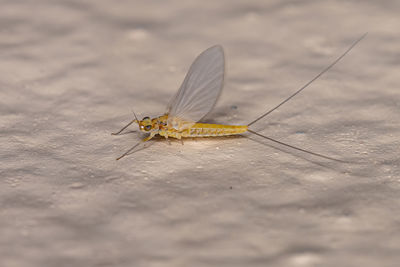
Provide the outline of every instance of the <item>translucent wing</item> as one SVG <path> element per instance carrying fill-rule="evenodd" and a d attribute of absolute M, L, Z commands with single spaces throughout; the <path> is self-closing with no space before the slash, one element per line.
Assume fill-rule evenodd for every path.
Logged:
<path fill-rule="evenodd" d="M 188 128 L 201 119 L 210 112 L 216 103 L 223 86 L 224 72 L 224 55 L 223 48 L 217 45 L 207 49 L 198 56 L 192 64 L 179 90 L 170 103 L 167 108 L 168 120 L 168 125 L 169 125 L 178 130 L 182 130 Z"/>

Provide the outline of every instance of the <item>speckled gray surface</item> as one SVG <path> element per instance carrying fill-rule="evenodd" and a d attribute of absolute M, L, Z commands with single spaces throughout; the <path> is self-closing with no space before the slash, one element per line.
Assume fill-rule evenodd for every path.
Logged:
<path fill-rule="evenodd" d="M 400 5 L 397 1 L 99 1 L 2 0 L 0 12 L 0 176 L 0 266 L 52 266 L 398 266 L 400 245 L 400 169 L 399 164 L 400 74 Z M 352 164 L 331 162 L 283 148 L 252 136 L 233 138 L 188 140 L 182 145 L 176 141 L 169 145 L 163 140 L 120 161 L 114 159 L 141 138 L 137 132 L 113 138 L 109 133 L 120 128 L 132 118 L 132 109 L 142 117 L 160 115 L 179 86 L 191 62 L 201 51 L 216 43 L 225 47 L 227 77 L 224 92 L 208 121 L 232 124 L 246 124 L 288 96 L 326 66 L 364 32 L 370 33 L 344 60 L 300 95 L 255 125 L 254 129 L 277 139 L 306 149 L 357 162 Z"/>

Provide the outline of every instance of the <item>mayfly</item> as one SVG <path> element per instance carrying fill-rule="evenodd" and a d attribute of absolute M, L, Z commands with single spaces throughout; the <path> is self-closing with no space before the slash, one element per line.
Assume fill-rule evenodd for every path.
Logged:
<path fill-rule="evenodd" d="M 249 129 L 249 127 L 281 106 L 298 94 L 331 68 L 339 61 L 359 42 L 367 35 L 365 34 L 358 39 L 342 54 L 328 66 L 307 83 L 283 101 L 253 121 L 246 125 L 226 125 L 203 123 L 198 122 L 210 112 L 216 103 L 223 87 L 225 59 L 223 49 L 220 45 L 212 46 L 200 54 L 192 64 L 179 90 L 170 102 L 164 115 L 154 118 L 145 117 L 141 120 L 138 120 L 134 112 L 134 119 L 119 131 L 112 135 L 119 135 L 129 126 L 133 123 L 138 123 L 140 131 L 150 134 L 147 137 L 116 159 L 118 160 L 132 152 L 138 145 L 143 144 L 157 135 L 163 136 L 167 139 L 170 137 L 178 139 L 185 137 L 210 137 L 235 135 L 248 132 L 284 146 L 320 157 L 332 160 L 341 161 L 336 159 L 290 145 L 266 136 Z"/>

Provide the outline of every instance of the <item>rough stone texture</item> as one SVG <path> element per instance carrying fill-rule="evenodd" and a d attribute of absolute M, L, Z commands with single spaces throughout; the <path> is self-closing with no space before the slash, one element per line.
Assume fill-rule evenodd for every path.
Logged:
<path fill-rule="evenodd" d="M 399 165 L 400 123 L 400 6 L 399 1 L 227 1 L 106 1 L 2 0 L 0 14 L 0 267 L 49 266 L 261 266 L 398 266 L 400 259 L 400 170 Z M 193 59 L 203 50 L 214 44 L 223 44 L 227 60 L 225 89 L 217 106 L 205 121 L 232 124 L 246 124 L 287 97 L 331 62 L 365 31 L 370 33 L 346 58 L 302 93 L 253 127 L 264 134 L 299 147 L 354 162 L 350 164 L 328 161 L 285 148 L 254 136 L 186 140 L 183 146 L 176 140 L 170 145 L 161 139 L 151 146 L 120 161 L 114 159 L 142 138 L 137 132 L 113 138 L 110 134 L 132 119 L 132 109 L 142 117 L 160 115 L 180 84 Z"/>

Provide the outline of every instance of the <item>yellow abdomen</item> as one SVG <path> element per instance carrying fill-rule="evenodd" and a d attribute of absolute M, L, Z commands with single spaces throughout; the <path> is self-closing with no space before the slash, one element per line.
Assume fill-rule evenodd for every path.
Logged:
<path fill-rule="evenodd" d="M 181 134 L 182 137 L 201 137 L 222 136 L 233 135 L 243 133 L 247 131 L 247 126 L 222 125 L 216 124 L 196 123 L 191 127 L 182 131 Z"/>

